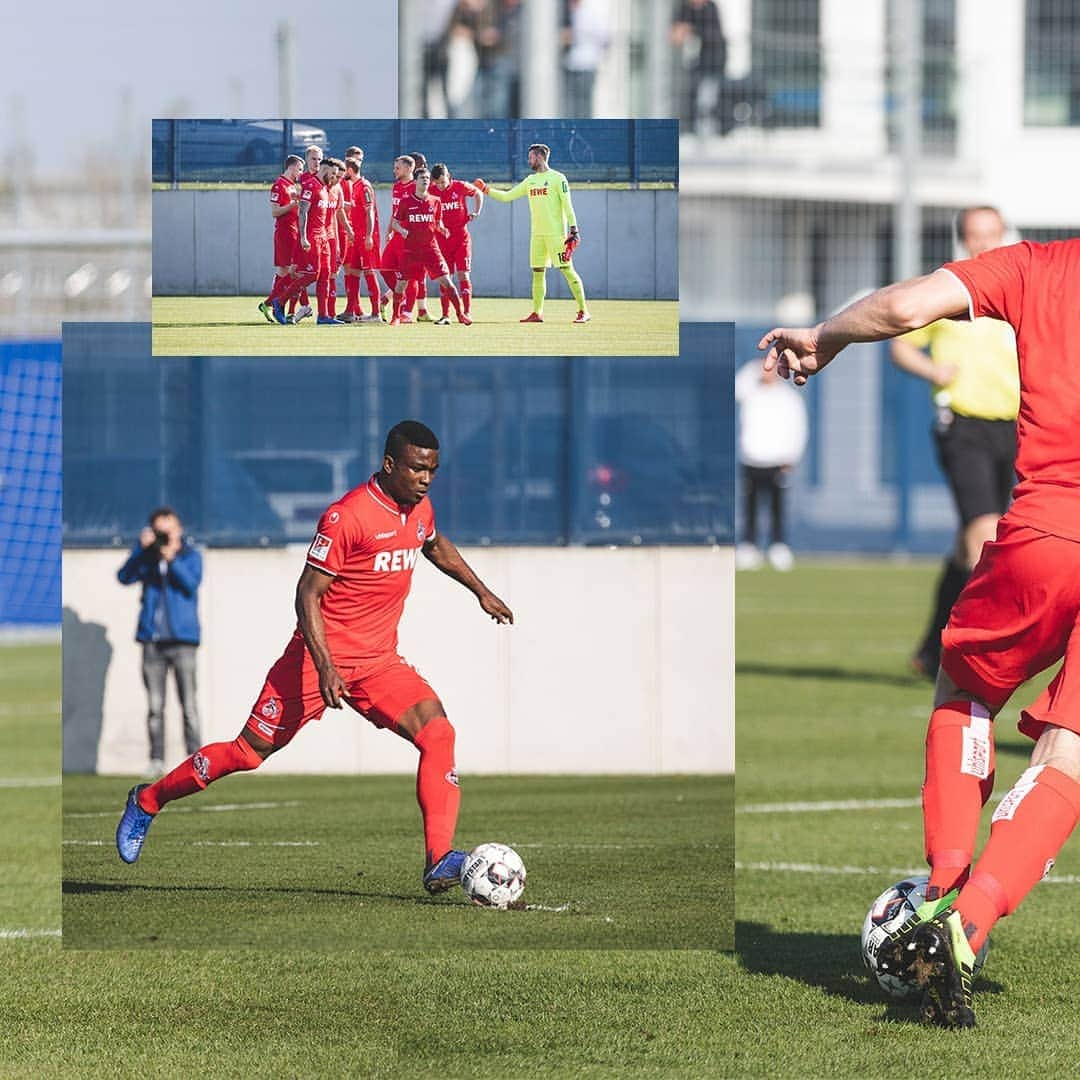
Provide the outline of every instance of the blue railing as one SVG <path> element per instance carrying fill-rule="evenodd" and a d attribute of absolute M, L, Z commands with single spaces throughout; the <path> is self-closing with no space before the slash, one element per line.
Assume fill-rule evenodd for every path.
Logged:
<path fill-rule="evenodd" d="M 64 541 L 73 545 L 127 544 L 135 537 L 149 510 L 163 502 L 177 507 L 194 536 L 211 545 L 266 545 L 309 539 L 321 510 L 346 490 L 362 481 L 379 465 L 385 433 L 397 420 L 414 416 L 431 425 L 442 441 L 442 467 L 432 495 L 440 525 L 457 542 L 500 544 L 627 544 L 732 542 L 734 476 L 731 324 L 684 324 L 681 358 L 151 358 L 149 326 L 143 324 L 67 324 L 64 347 L 65 443 Z"/>
<path fill-rule="evenodd" d="M 0 342 L 0 550 L 0 624 L 35 625 L 59 625 L 61 597 L 60 570 L 61 471 L 61 355 L 60 342 Z"/>
<path fill-rule="evenodd" d="M 365 174 L 376 183 L 391 183 L 393 158 L 401 154 L 420 150 L 431 164 L 443 160 L 455 175 L 469 180 L 477 176 L 500 182 L 518 179 L 528 172 L 527 147 L 536 141 L 551 146 L 551 166 L 568 175 L 572 182 L 641 183 L 645 182 L 678 183 L 678 123 L 673 120 L 253 120 L 153 120 L 152 174 L 155 184 L 273 182 L 287 153 L 303 154 L 308 145 L 316 145 L 339 157 L 350 144 L 365 149 Z"/>

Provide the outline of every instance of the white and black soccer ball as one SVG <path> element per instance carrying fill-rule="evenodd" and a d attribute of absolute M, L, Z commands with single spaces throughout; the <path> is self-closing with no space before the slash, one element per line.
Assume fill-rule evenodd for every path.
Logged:
<path fill-rule="evenodd" d="M 886 995 L 896 1001 L 910 1000 L 921 995 L 922 989 L 878 969 L 876 955 L 890 933 L 901 925 L 924 902 L 928 876 L 923 875 L 907 878 L 890 886 L 875 900 L 865 918 L 861 934 L 861 950 L 864 963 Z M 988 939 L 976 955 L 973 974 L 977 975 L 985 960 L 989 947 Z"/>
<path fill-rule="evenodd" d="M 465 894 L 475 905 L 505 910 L 522 896 L 526 882 L 526 869 L 520 857 L 512 848 L 500 843 L 485 843 L 473 849 L 467 856 L 462 868 L 461 885 Z"/>

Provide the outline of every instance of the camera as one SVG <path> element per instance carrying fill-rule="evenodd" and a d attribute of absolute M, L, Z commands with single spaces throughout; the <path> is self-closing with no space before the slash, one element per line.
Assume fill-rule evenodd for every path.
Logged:
<path fill-rule="evenodd" d="M 167 546 L 169 542 L 169 537 L 167 533 L 159 529 L 154 529 L 154 543 L 152 546 L 159 548 Z"/>

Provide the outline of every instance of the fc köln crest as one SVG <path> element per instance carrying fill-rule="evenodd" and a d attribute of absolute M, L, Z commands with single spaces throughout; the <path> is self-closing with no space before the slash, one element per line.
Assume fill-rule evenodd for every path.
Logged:
<path fill-rule="evenodd" d="M 425 535 L 425 528 L 423 522 L 417 522 L 417 536 L 418 542 L 424 543 Z"/>

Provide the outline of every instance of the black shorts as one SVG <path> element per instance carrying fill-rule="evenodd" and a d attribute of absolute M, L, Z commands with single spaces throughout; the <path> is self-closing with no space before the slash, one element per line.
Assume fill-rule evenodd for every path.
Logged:
<path fill-rule="evenodd" d="M 963 526 L 982 515 L 1002 515 L 1008 508 L 1012 488 L 1015 484 L 1016 421 L 973 418 L 944 410 L 934 431 L 940 465 L 946 476 Z"/>

